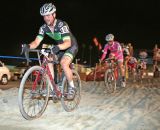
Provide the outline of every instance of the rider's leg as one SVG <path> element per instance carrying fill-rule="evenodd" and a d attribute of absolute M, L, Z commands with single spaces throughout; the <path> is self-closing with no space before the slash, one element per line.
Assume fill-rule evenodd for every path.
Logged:
<path fill-rule="evenodd" d="M 153 72 L 155 72 L 157 68 L 157 64 L 158 64 L 156 60 L 153 60 Z"/>
<path fill-rule="evenodd" d="M 133 82 L 136 82 L 136 68 L 135 64 L 132 68 L 133 80 Z"/>
<path fill-rule="evenodd" d="M 120 61 L 119 59 L 118 64 L 119 69 L 120 68 L 122 78 L 123 77 L 125 77 L 125 72 L 124 68 L 123 61 Z"/>
<path fill-rule="evenodd" d="M 120 68 L 122 79 L 123 87 L 125 87 L 125 71 L 123 63 L 123 60 L 118 60 L 118 67 Z"/>
<path fill-rule="evenodd" d="M 72 71 L 70 68 L 70 65 L 72 61 L 72 59 L 71 58 L 67 56 L 63 56 L 60 62 L 61 65 L 63 69 L 68 82 L 70 85 L 70 81 L 71 82 L 73 81 L 72 76 L 73 78 Z M 72 83 L 71 84 L 71 86 L 74 87 Z"/>
<path fill-rule="evenodd" d="M 68 93 L 67 98 L 69 99 L 73 99 L 75 94 L 75 91 L 73 79 L 73 75 L 72 71 L 70 67 L 71 61 L 72 63 L 72 58 L 66 55 L 64 55 L 61 60 L 60 63 L 64 71 L 66 77 L 69 84 Z"/>

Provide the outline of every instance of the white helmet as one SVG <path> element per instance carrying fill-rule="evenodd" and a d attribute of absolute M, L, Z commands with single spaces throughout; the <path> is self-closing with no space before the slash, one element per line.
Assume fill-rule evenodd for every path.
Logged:
<path fill-rule="evenodd" d="M 56 7 L 51 3 L 47 3 L 43 5 L 40 9 L 40 14 L 43 16 L 51 14 L 55 12 L 56 12 Z"/>
<path fill-rule="evenodd" d="M 112 34 L 108 34 L 107 36 L 106 34 L 105 40 L 108 41 L 113 41 L 114 39 L 114 35 Z"/>

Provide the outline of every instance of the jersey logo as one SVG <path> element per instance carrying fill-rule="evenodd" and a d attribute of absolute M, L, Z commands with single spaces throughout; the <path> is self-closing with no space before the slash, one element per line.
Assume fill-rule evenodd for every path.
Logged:
<path fill-rule="evenodd" d="M 44 30 L 41 28 L 40 27 L 39 34 L 44 35 Z"/>
<path fill-rule="evenodd" d="M 60 29 L 63 25 L 63 22 L 59 22 L 58 26 Z"/>
<path fill-rule="evenodd" d="M 69 30 L 67 26 L 64 26 L 60 29 L 61 33 L 62 34 L 69 33 Z"/>

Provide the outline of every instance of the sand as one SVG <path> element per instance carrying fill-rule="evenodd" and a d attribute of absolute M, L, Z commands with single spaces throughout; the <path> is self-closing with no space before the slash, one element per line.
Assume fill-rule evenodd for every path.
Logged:
<path fill-rule="evenodd" d="M 17 97 L 18 93 L 18 88 L 13 88 L 6 90 L 0 90 L 0 117 L 0 130 L 160 130 L 160 79 L 148 80 L 144 80 L 143 83 L 128 83 L 126 88 L 119 88 L 114 94 L 110 94 L 106 93 L 104 83 L 102 82 L 86 82 L 82 81 L 82 93 L 81 91 L 82 98 L 80 104 L 78 108 L 72 112 L 66 112 L 62 107 L 60 102 L 54 104 L 51 99 L 44 113 L 40 118 L 33 120 L 29 121 L 24 119 L 21 114 L 19 110 Z"/>

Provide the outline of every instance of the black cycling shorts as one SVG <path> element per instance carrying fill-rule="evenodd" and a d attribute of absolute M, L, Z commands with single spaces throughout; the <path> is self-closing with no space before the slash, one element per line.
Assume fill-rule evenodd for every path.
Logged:
<path fill-rule="evenodd" d="M 69 48 L 65 50 L 62 50 L 57 53 L 58 60 L 60 61 L 63 56 L 67 56 L 71 58 L 73 60 L 75 57 L 78 51 L 78 46 L 74 45 L 75 46 L 72 46 Z"/>

